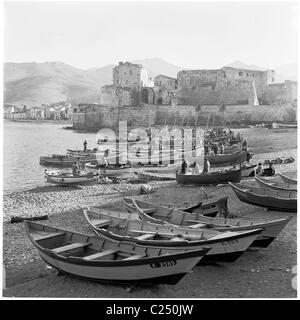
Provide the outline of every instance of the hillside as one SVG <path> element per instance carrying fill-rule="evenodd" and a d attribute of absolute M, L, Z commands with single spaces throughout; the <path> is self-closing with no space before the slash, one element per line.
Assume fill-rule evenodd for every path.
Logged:
<path fill-rule="evenodd" d="M 32 106 L 39 105 L 43 103 L 53 103 L 68 100 L 74 102 L 99 102 L 100 86 L 112 83 L 112 69 L 115 65 L 107 65 L 103 67 L 96 68 L 92 68 L 85 70 L 77 68 L 62 62 L 47 62 L 43 63 L 30 62 L 26 63 L 4 63 L 4 103 L 25 104 Z M 179 71 L 184 69 L 159 58 L 150 58 L 152 59 L 136 60 L 132 62 L 142 64 L 149 72 L 151 77 L 161 74 L 167 75 L 176 78 Z M 296 80 L 296 64 L 290 64 L 275 69 L 277 75 L 276 80 L 278 82 L 287 79 Z M 267 69 L 237 61 L 227 65 L 233 67 L 258 70 L 265 70 Z"/>

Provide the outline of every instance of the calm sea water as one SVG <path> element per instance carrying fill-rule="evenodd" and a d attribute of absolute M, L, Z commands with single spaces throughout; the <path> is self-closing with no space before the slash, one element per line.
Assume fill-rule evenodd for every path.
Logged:
<path fill-rule="evenodd" d="M 39 157 L 42 155 L 50 155 L 54 153 L 66 153 L 66 148 L 75 149 L 79 149 L 83 148 L 83 143 L 86 139 L 88 143 L 88 148 L 94 148 L 96 145 L 96 133 L 77 133 L 71 130 L 65 130 L 61 128 L 67 124 L 46 123 L 16 122 L 4 121 L 4 133 L 3 142 L 4 146 L 3 153 L 3 192 L 6 194 L 17 191 L 21 191 L 40 186 L 46 185 L 43 173 L 45 167 L 39 165 Z"/>

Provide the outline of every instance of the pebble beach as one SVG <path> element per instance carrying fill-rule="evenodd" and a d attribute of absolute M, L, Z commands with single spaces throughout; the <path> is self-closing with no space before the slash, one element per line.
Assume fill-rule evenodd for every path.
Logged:
<path fill-rule="evenodd" d="M 297 263 L 296 228 L 297 222 L 296 213 L 289 213 L 270 211 L 240 202 L 229 186 L 225 185 L 205 187 L 205 192 L 212 197 L 228 195 L 230 212 L 247 219 L 264 219 L 269 220 L 292 215 L 292 219 L 278 237 L 267 249 L 251 249 L 246 252 L 234 263 L 221 263 L 196 267 L 191 274 L 186 275 L 176 286 L 163 285 L 150 287 L 137 287 L 131 288 L 101 284 L 77 279 L 67 276 L 58 276 L 56 270 L 48 266 L 43 262 L 25 234 L 23 223 L 10 224 L 11 217 L 34 217 L 48 215 L 48 220 L 41 221 L 43 223 L 91 235 L 93 234 L 82 213 L 83 208 L 92 205 L 114 210 L 124 210 L 119 199 L 125 196 L 131 196 L 161 204 L 171 204 L 175 207 L 185 207 L 198 202 L 206 196 L 200 187 L 178 186 L 175 181 L 153 181 L 149 182 L 153 192 L 141 196 L 140 188 L 146 182 L 137 180 L 133 173 L 118 183 L 109 182 L 77 187 L 41 186 L 28 190 L 3 195 L 3 255 L 5 271 L 3 295 L 7 297 L 65 297 L 108 298 L 267 298 L 293 298 L 298 294 L 292 286 L 292 280 L 295 276 L 293 270 Z M 291 156 L 297 159 L 297 148 L 290 140 L 286 146 L 279 143 L 278 147 L 271 145 L 262 137 L 249 140 L 249 144 L 254 147 L 255 153 L 253 163 L 267 159 L 286 158 Z M 293 163 L 275 165 L 275 170 L 296 178 L 297 160 Z M 256 184 L 252 179 L 245 179 L 247 183 Z M 292 131 L 294 141 L 296 131 Z M 280 179 L 277 175 L 274 179 Z"/>

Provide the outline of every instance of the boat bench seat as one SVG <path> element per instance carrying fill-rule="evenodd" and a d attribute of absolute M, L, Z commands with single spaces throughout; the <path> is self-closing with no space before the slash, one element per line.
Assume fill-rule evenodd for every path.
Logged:
<path fill-rule="evenodd" d="M 111 220 L 107 219 L 95 219 L 94 221 L 93 219 L 94 226 L 97 227 L 101 228 L 102 227 L 108 226 L 111 222 Z"/>
<path fill-rule="evenodd" d="M 135 239 L 140 240 L 147 240 L 152 238 L 156 235 L 154 234 L 146 234 L 136 237 L 135 238 Z"/>
<path fill-rule="evenodd" d="M 52 232 L 54 233 L 49 233 L 34 235 L 34 240 L 37 241 L 47 239 L 58 236 L 64 235 L 67 233 L 63 232 Z"/>
<path fill-rule="evenodd" d="M 208 225 L 204 223 L 198 223 L 196 224 L 187 226 L 190 228 L 197 229 L 198 228 L 205 227 Z M 190 221 L 188 222 L 193 222 L 191 221 Z"/>
<path fill-rule="evenodd" d="M 104 257 L 105 256 L 112 255 L 118 252 L 118 250 L 107 250 L 93 254 L 83 257 L 83 261 L 84 260 L 88 261 L 93 260 Z"/>
<path fill-rule="evenodd" d="M 155 213 L 156 212 L 156 208 L 145 208 L 147 209 L 142 209 L 145 213 L 150 214 L 151 213 Z"/>
<path fill-rule="evenodd" d="M 174 238 L 169 239 L 172 241 L 182 241 L 182 239 L 178 237 L 174 237 Z"/>
<path fill-rule="evenodd" d="M 61 247 L 55 248 L 51 250 L 53 253 L 59 254 L 67 252 L 73 250 L 86 247 L 90 245 L 90 243 L 71 243 L 73 244 L 66 245 Z"/>
<path fill-rule="evenodd" d="M 139 259 L 145 257 L 145 255 L 134 255 L 127 257 L 122 260 L 134 260 Z"/>

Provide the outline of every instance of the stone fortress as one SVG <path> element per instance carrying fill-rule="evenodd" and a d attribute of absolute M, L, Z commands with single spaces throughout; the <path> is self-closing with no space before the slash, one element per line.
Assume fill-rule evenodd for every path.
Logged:
<path fill-rule="evenodd" d="M 241 69 L 229 67 L 213 70 L 183 70 L 177 73 L 177 79 L 164 75 L 159 75 L 152 79 L 146 69 L 141 65 L 128 62 L 119 62 L 119 65 L 113 68 L 113 84 L 103 86 L 100 90 L 100 101 L 96 104 L 80 104 L 74 109 L 73 122 L 74 128 L 98 129 L 104 127 L 116 128 L 119 120 L 127 120 L 131 126 L 146 126 L 158 124 L 164 119 L 166 124 L 186 117 L 195 119 L 199 117 L 199 112 L 203 106 L 217 106 L 222 107 L 242 105 L 249 106 L 271 105 L 275 103 L 294 103 L 297 98 L 297 82 L 288 80 L 283 83 L 275 83 L 275 72 L 271 70 L 262 71 Z"/>

